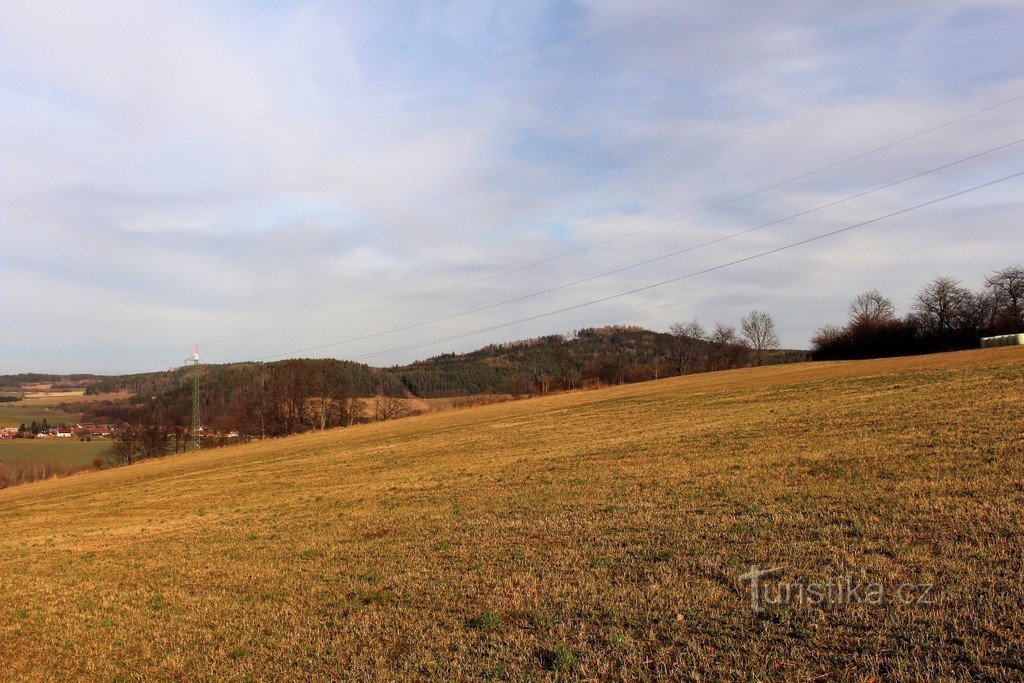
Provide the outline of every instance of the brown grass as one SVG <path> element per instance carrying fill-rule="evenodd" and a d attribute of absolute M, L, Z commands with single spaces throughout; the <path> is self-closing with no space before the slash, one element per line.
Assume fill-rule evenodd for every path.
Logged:
<path fill-rule="evenodd" d="M 481 679 L 686 679 L 821 680 L 1020 679 L 1024 674 L 1024 592 L 1022 586 L 1024 487 L 1024 351 L 994 349 L 917 358 L 748 369 L 465 409 L 182 456 L 0 491 L 0 677 L 14 679 Z M 786 567 L 787 578 L 808 581 L 848 575 L 892 587 L 904 582 L 933 583 L 936 605 L 787 605 L 754 614 L 740 576 L 753 564 Z"/>

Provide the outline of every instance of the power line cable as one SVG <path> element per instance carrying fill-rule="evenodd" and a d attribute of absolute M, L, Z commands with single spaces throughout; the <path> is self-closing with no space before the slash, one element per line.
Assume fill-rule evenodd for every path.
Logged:
<path fill-rule="evenodd" d="M 1024 137 L 1012 142 L 989 149 L 901 179 L 833 201 L 781 218 L 749 228 L 622 267 L 555 286 L 451 314 L 372 333 L 362 335 L 332 343 L 332 347 L 371 339 L 394 333 L 401 332 L 465 316 L 572 287 L 633 269 L 716 244 L 828 208 L 923 177 L 1013 146 L 1024 142 Z"/>
<path fill-rule="evenodd" d="M 690 273 L 604 297 L 573 305 L 462 333 L 433 339 L 418 343 L 355 356 L 348 359 L 355 361 L 421 348 L 436 344 L 494 331 L 602 303 L 646 291 L 757 259 L 863 227 L 995 185 L 1024 175 L 1023 170 L 1015 173 L 874 218 L 755 254 Z M 326 349 L 338 344 L 329 343 L 284 353 L 253 359 L 259 361 Z"/>
<path fill-rule="evenodd" d="M 154 372 L 162 372 L 164 367 L 169 363 L 177 361 L 176 365 L 169 368 L 170 369 L 174 369 L 182 365 L 185 358 L 191 356 L 191 350 L 187 352 L 177 353 L 163 361 L 155 366 L 156 367 L 163 368 Z"/>
<path fill-rule="evenodd" d="M 614 237 L 526 264 L 436 290 L 349 312 L 315 320 L 233 336 L 199 342 L 205 346 L 297 329 L 368 313 L 453 291 L 549 263 L 619 241 L 705 213 L 807 178 L 866 157 L 967 120 L 1001 107 L 1024 99 L 1024 93 L 981 109 L 849 157 L 787 179 L 705 207 L 689 213 Z"/>

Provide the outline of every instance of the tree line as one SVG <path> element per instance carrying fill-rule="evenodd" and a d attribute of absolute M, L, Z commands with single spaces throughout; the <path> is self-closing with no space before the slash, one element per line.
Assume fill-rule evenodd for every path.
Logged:
<path fill-rule="evenodd" d="M 812 357 L 816 359 L 855 359 L 917 354 L 977 348 L 981 337 L 1024 332 L 1024 268 L 1012 265 L 987 275 L 982 290 L 972 291 L 953 278 L 945 276 L 937 277 L 920 288 L 910 303 L 907 315 L 898 316 L 893 302 L 876 289 L 861 293 L 850 303 L 847 322 L 843 326 L 828 325 L 819 329 L 812 338 Z"/>
<path fill-rule="evenodd" d="M 477 396 L 519 396 L 649 380 L 688 373 L 801 358 L 800 353 L 780 352 L 772 318 L 766 313 L 754 311 L 742 320 L 739 329 L 717 323 L 709 334 L 694 321 L 662 333 L 631 326 L 608 326 L 490 346 L 465 354 L 445 354 L 404 366 L 374 368 L 358 363 L 328 359 L 294 359 L 276 362 L 199 366 L 204 446 L 248 438 L 268 438 L 365 422 L 394 419 L 414 413 L 410 398 Z M 135 390 L 132 398 L 64 404 L 63 409 L 84 414 L 84 420 L 119 424 L 108 463 L 123 464 L 187 449 L 192 411 L 192 367 L 165 372 L 99 379 L 90 393 Z"/>

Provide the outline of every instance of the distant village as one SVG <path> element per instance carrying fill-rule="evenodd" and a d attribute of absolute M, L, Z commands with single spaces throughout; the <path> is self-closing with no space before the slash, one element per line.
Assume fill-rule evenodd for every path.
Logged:
<path fill-rule="evenodd" d="M 110 438 L 116 430 L 115 424 L 78 423 L 72 426 L 63 425 L 56 427 L 50 427 L 44 419 L 43 424 L 32 423 L 28 426 L 23 424 L 17 428 L 7 427 L 0 428 L 0 438 L 4 439 L 15 438 L 56 438 L 90 440 L 94 438 Z"/>
<path fill-rule="evenodd" d="M 77 423 L 72 426 L 62 425 L 52 428 L 44 418 L 42 423 L 33 422 L 29 425 L 22 424 L 18 427 L 0 427 L 0 439 L 45 439 L 52 438 L 88 441 L 95 439 L 113 439 L 119 430 L 116 424 Z M 203 426 L 198 432 L 202 439 L 217 439 L 219 443 L 227 443 L 243 437 L 238 431 L 218 431 Z M 166 434 L 167 438 L 185 438 L 191 435 L 191 430 L 185 427 L 180 427 Z M 257 437 L 250 437 L 245 440 L 257 440 Z"/>

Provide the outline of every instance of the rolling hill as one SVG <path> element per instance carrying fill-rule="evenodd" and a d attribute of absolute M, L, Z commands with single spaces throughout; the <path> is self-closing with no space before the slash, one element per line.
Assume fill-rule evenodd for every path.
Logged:
<path fill-rule="evenodd" d="M 718 370 L 753 363 L 749 350 L 736 340 L 717 343 L 685 339 L 632 326 L 607 326 L 577 330 L 568 336 L 555 335 L 490 345 L 472 352 L 443 354 L 402 366 L 379 368 L 355 362 L 330 359 L 291 359 L 265 363 L 247 362 L 201 365 L 201 413 L 204 424 L 225 432 L 237 430 L 246 434 L 280 436 L 320 427 L 308 403 L 324 399 L 335 405 L 346 405 L 351 399 L 378 395 L 430 400 L 482 395 L 546 394 L 550 391 L 645 381 L 687 372 Z M 192 412 L 192 369 L 184 367 L 161 372 L 99 378 L 86 387 L 86 400 L 108 395 L 127 397 L 116 400 L 70 401 L 64 408 L 95 422 L 135 422 L 168 426 L 189 424 Z M 770 351 L 764 362 L 771 364 L 803 361 L 808 352 L 796 350 Z M 330 426 L 348 423 L 349 419 L 331 415 Z"/>
<path fill-rule="evenodd" d="M 0 535 L 0 666 L 6 679 L 162 679 L 564 679 L 1019 679 L 1024 673 L 1024 521 L 1023 352 L 1012 348 L 874 361 L 805 363 L 688 376 L 465 409 L 165 458 L 0 491 L 3 531 Z M 883 601 L 795 598 L 781 588 L 847 582 L 884 588 Z M 754 565 L 778 571 L 755 610 L 746 576 Z"/>

